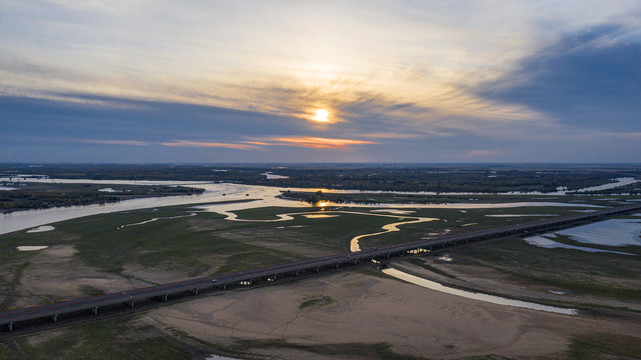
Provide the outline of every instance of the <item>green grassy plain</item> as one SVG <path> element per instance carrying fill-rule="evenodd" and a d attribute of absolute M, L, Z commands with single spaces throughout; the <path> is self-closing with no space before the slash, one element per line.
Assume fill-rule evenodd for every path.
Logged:
<path fill-rule="evenodd" d="M 506 209 L 419 209 L 405 216 L 391 217 L 358 214 L 329 211 L 323 212 L 336 217 L 308 218 L 299 214 L 289 221 L 228 221 L 221 214 L 194 211 L 190 205 L 154 209 L 147 209 L 91 216 L 57 223 L 53 231 L 28 234 L 22 231 L 0 236 L 0 276 L 6 284 L 19 279 L 19 271 L 35 253 L 15 251 L 14 247 L 20 245 L 72 245 L 79 251 L 76 255 L 87 265 L 111 272 L 122 274 L 126 266 L 133 264 L 147 268 L 180 272 L 190 276 L 234 271 L 348 251 L 350 240 L 357 235 L 379 232 L 384 224 L 413 220 L 415 216 L 439 218 L 434 221 L 399 226 L 401 231 L 361 238 L 361 249 L 417 240 L 430 234 L 457 233 L 538 220 L 546 216 L 512 217 L 489 217 L 485 215 L 518 214 L 565 215 L 575 213 L 573 208 L 529 207 Z M 269 207 L 237 211 L 238 219 L 253 220 L 276 220 L 278 214 L 315 211 L 315 208 L 290 208 Z M 486 259 L 492 251 L 484 251 L 481 245 L 473 250 L 479 259 L 504 264 L 509 258 Z M 369 212 L 372 208 L 348 208 L 352 212 Z M 546 252 L 550 250 L 523 245 L 528 247 L 527 251 Z M 131 226 L 124 225 L 141 223 L 155 218 L 159 220 Z"/>
<path fill-rule="evenodd" d="M 604 253 L 592 253 L 578 250 L 558 248 L 550 249 L 530 245 L 519 238 L 507 238 L 498 240 L 478 243 L 471 247 L 453 248 L 449 251 L 459 261 L 493 269 L 508 276 L 512 280 L 525 285 L 531 285 L 559 289 L 576 294 L 638 302 L 641 298 L 641 289 L 637 286 L 641 278 L 641 257 Z M 629 247 L 610 247 L 611 250 L 622 251 Z"/>
<path fill-rule="evenodd" d="M 389 217 L 325 211 L 337 217 L 313 218 L 297 215 L 291 221 L 228 221 L 221 214 L 197 212 L 189 205 L 98 215 L 56 223 L 53 231 L 28 234 L 22 231 L 0 236 L 0 279 L 4 289 L 19 284 L 22 272 L 37 252 L 16 252 L 15 245 L 71 245 L 78 251 L 74 256 L 89 266 L 125 275 L 127 266 L 134 265 L 159 271 L 177 271 L 188 276 L 222 273 L 348 251 L 350 239 L 354 236 L 381 231 L 383 225 L 412 219 L 416 216 L 439 218 L 435 221 L 400 226 L 401 231 L 363 238 L 360 247 L 365 248 L 415 240 L 433 233 L 457 233 L 550 218 L 546 216 L 511 217 L 489 217 L 485 215 L 525 214 L 560 215 L 575 214 L 578 207 L 531 207 L 496 209 L 418 209 L 412 214 Z M 188 359 L 193 357 L 194 347 L 203 350 L 241 356 L 249 349 L 289 348 L 330 356 L 369 359 L 420 359 L 395 353 L 387 343 L 365 344 L 357 343 L 314 345 L 303 345 L 283 340 L 245 342 L 240 340 L 230 345 L 198 343 L 183 334 L 168 335 L 152 327 L 142 327 L 129 320 L 117 319 L 70 327 L 50 332 L 42 338 L 32 334 L 10 343 L 0 343 L 0 359 L 41 359 L 45 353 L 47 359 Z M 631 301 L 641 300 L 641 290 L 633 285 L 641 279 L 641 256 L 627 256 L 562 249 L 546 249 L 529 245 L 519 238 L 507 238 L 449 250 L 460 262 L 490 268 L 508 276 L 513 281 L 521 284 L 563 289 L 573 293 Z M 622 346 L 613 348 L 606 344 L 596 343 L 589 337 L 571 338 L 567 358 L 628 358 L 635 350 L 635 338 L 608 334 L 607 338 Z M 275 220 L 278 214 L 315 211 L 313 208 L 289 208 L 270 207 L 237 211 L 240 220 Z M 307 298 L 298 306 L 302 309 L 327 305 L 335 301 L 329 297 Z M 417 257 L 408 260 L 436 273 L 456 279 L 453 275 L 437 267 L 421 264 Z M 80 290 L 88 296 L 102 293 L 100 288 L 85 286 Z M 387 276 L 370 268 L 357 270 L 377 276 Z M 613 250 L 641 253 L 638 248 L 627 247 Z M 345 210 L 355 212 L 369 212 L 372 208 L 350 208 Z M 149 221 L 155 217 L 160 220 L 133 226 L 121 226 Z M 560 238 L 561 242 L 571 243 L 572 239 Z"/>
<path fill-rule="evenodd" d="M 595 359 L 638 359 L 641 355 L 641 338 L 639 337 L 605 333 L 597 333 L 593 334 L 576 336 L 571 339 L 570 345 L 566 355 L 568 359 L 588 360 Z"/>
<path fill-rule="evenodd" d="M 87 265 L 110 272 L 122 274 L 127 265 L 135 265 L 154 269 L 180 272 L 190 276 L 206 273 L 213 274 L 247 269 L 348 251 L 350 238 L 359 234 L 379 231 L 380 227 L 397 219 L 387 217 L 340 214 L 336 217 L 311 219 L 295 214 L 294 220 L 270 222 L 225 220 L 223 215 L 204 212 L 195 213 L 189 205 L 156 209 L 148 209 L 90 216 L 54 224 L 56 230 L 31 234 L 21 231 L 0 236 L 0 259 L 2 263 L 0 275 L 7 282 L 19 277 L 20 268 L 26 265 L 37 252 L 25 252 L 15 251 L 15 247 L 21 245 L 73 245 L 77 251 L 76 255 Z M 275 219 L 276 214 L 314 210 L 309 208 L 262 208 L 238 212 L 239 218 L 256 220 Z M 122 226 L 148 221 L 155 218 L 160 220 L 132 226 Z"/>
<path fill-rule="evenodd" d="M 0 354 L 3 359 L 29 360 L 44 359 L 97 359 L 112 359 L 116 360 L 151 359 L 187 360 L 193 358 L 189 351 L 182 347 L 169 337 L 152 327 L 136 325 L 129 319 L 115 319 L 68 327 L 43 333 L 21 337 L 9 343 L 0 344 Z M 5 353 L 1 352 L 4 347 Z"/>

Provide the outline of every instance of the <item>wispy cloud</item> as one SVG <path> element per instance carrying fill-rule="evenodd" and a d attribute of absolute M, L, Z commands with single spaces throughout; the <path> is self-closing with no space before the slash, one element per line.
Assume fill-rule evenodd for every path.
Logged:
<path fill-rule="evenodd" d="M 625 31 L 622 26 L 602 25 L 577 33 L 562 37 L 557 41 L 542 48 L 534 55 L 520 59 L 518 67 L 495 81 L 482 84 L 476 90 L 477 94 L 502 103 L 516 104 L 554 119 L 559 123 L 584 128 L 607 130 L 640 130 L 640 123 L 632 124 L 641 112 L 641 40 L 615 42 Z"/>
<path fill-rule="evenodd" d="M 272 145 L 283 145 L 301 147 L 320 149 L 341 149 L 355 145 L 374 144 L 374 142 L 361 140 L 345 139 L 325 138 L 305 136 L 307 137 L 284 137 L 274 138 L 273 140 L 281 143 L 275 143 Z"/>
<path fill-rule="evenodd" d="M 466 151 L 470 160 L 522 154 L 523 160 L 537 156 L 535 151 L 509 152 L 510 146 L 531 149 L 578 144 L 589 151 L 585 138 L 600 133 L 631 149 L 638 143 L 641 85 L 641 3 L 637 0 L 567 0 L 560 7 L 557 0 L 519 1 L 508 0 L 449 2 L 434 0 L 392 2 L 384 0 L 266 1 L 111 1 L 35 0 L 3 2 L 0 25 L 0 106 L 1 110 L 0 152 L 34 154 L 42 142 L 21 140 L 32 134 L 63 144 L 53 138 L 100 139 L 70 142 L 55 148 L 73 159 L 82 149 L 101 150 L 96 144 L 119 146 L 141 159 L 162 160 L 173 154 L 189 162 L 199 153 L 208 162 L 217 149 L 234 149 L 225 153 L 240 161 L 332 161 L 331 151 L 291 151 L 291 147 L 315 149 L 350 149 L 351 161 L 406 159 L 409 151 L 420 161 L 429 161 L 424 154 L 444 153 L 430 160 L 459 159 Z M 328 111 L 328 122 L 309 121 L 320 108 Z M 621 151 L 612 149 L 607 156 L 618 160 Z M 487 152 L 489 148 L 503 150 L 502 154 Z M 547 156 L 552 161 L 560 160 L 556 154 Z"/>
<path fill-rule="evenodd" d="M 277 137 L 261 141 L 216 142 L 208 141 L 180 140 L 172 140 L 161 142 L 154 142 L 131 140 L 113 140 L 91 139 L 74 139 L 73 141 L 92 144 L 118 145 L 139 146 L 159 145 L 170 147 L 193 147 L 216 148 L 225 148 L 239 150 L 254 150 L 269 146 L 290 146 L 320 149 L 343 149 L 354 145 L 375 144 L 375 142 L 362 140 L 347 139 L 325 138 L 305 136 L 295 136 L 293 137 Z"/>
<path fill-rule="evenodd" d="M 232 143 L 210 142 L 195 141 L 185 140 L 173 140 L 171 141 L 159 143 L 164 146 L 175 147 L 203 147 L 222 148 L 226 148 L 240 150 L 251 150 L 259 148 L 254 145 L 246 144 Z"/>
<path fill-rule="evenodd" d="M 128 140 L 111 140 L 89 139 L 78 139 L 77 142 L 86 143 L 98 144 L 115 145 L 139 146 L 148 146 L 154 144 L 146 141 Z"/>
<path fill-rule="evenodd" d="M 403 133 L 396 133 L 392 132 L 386 133 L 370 133 L 361 135 L 368 138 L 383 139 L 411 139 L 423 137 L 427 135 L 442 136 L 451 136 L 451 134 L 446 132 L 436 131 L 425 131 L 427 132 Z"/>

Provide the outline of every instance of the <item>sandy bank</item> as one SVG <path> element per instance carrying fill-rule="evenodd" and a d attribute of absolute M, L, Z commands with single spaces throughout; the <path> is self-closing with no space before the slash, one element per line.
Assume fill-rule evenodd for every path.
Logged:
<path fill-rule="evenodd" d="M 567 338 L 573 334 L 597 329 L 601 332 L 632 334 L 641 333 L 641 324 L 609 321 L 555 314 L 491 304 L 441 293 L 395 280 L 352 272 L 345 272 L 277 286 L 271 286 L 245 291 L 228 292 L 158 309 L 146 314 L 142 321 L 174 327 L 200 339 L 216 343 L 230 343 L 236 339 L 255 340 L 285 340 L 291 343 L 310 345 L 383 342 L 391 344 L 394 352 L 410 355 L 433 358 L 455 358 L 493 354 L 504 356 L 542 356 L 560 353 L 566 349 Z M 301 354 L 301 350 L 266 348 L 247 349 L 253 354 L 274 355 L 286 359 L 306 358 L 311 359 L 329 359 L 346 358 L 309 353 Z M 335 301 L 326 305 L 301 309 L 298 305 L 311 296 L 327 296 Z"/>

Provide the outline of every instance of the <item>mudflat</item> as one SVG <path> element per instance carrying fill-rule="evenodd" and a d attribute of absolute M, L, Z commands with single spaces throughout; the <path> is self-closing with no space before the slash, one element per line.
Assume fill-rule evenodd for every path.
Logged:
<path fill-rule="evenodd" d="M 355 352 L 345 354 L 317 351 L 313 349 L 331 346 L 346 349 L 351 345 L 386 344 L 393 353 L 422 358 L 458 358 L 487 355 L 515 357 L 557 356 L 567 350 L 570 337 L 595 333 L 607 333 L 636 336 L 641 332 L 641 323 L 632 320 L 563 315 L 492 304 L 445 294 L 396 280 L 357 272 L 345 272 L 281 285 L 227 292 L 157 309 L 146 314 L 138 320 L 158 327 L 180 330 L 206 342 L 224 345 L 241 342 L 246 345 L 242 353 L 245 358 L 273 357 L 280 359 L 325 359 L 364 358 Z M 308 299 L 325 299 L 317 302 Z"/>

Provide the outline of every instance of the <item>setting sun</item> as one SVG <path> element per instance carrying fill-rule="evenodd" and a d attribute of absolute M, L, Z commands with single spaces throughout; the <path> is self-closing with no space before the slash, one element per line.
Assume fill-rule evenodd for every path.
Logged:
<path fill-rule="evenodd" d="M 329 113 L 327 110 L 323 109 L 318 109 L 317 111 L 316 109 L 316 114 L 312 119 L 319 122 L 328 122 L 328 119 Z"/>

